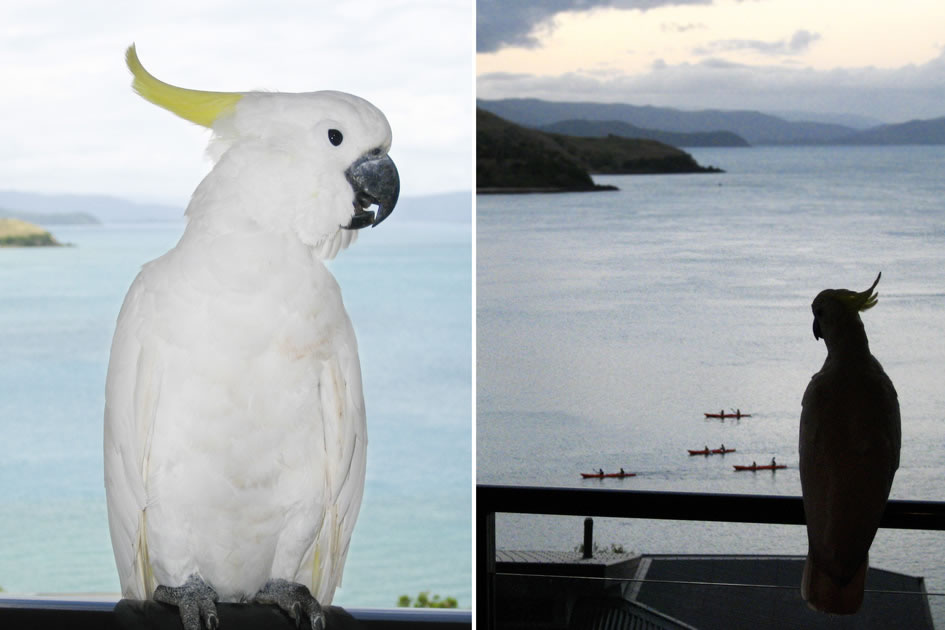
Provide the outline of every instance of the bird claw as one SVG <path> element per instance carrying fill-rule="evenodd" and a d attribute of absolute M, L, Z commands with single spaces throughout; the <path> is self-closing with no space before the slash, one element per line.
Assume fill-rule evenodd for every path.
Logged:
<path fill-rule="evenodd" d="M 176 606 L 185 630 L 202 630 L 203 626 L 210 630 L 217 630 L 219 626 L 219 620 L 215 605 L 218 598 L 216 592 L 196 574 L 192 574 L 182 586 L 175 587 L 157 586 L 152 597 L 156 601 Z"/>
<path fill-rule="evenodd" d="M 304 585 L 281 579 L 275 579 L 268 582 L 254 597 L 255 602 L 265 604 L 275 604 L 287 613 L 296 623 L 296 627 L 300 627 L 303 616 L 309 620 L 312 630 L 324 630 L 326 625 L 324 613 L 321 606 Z"/>

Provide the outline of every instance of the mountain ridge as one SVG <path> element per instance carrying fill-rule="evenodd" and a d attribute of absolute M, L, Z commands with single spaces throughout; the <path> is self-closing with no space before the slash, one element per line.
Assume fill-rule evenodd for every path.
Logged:
<path fill-rule="evenodd" d="M 43 225 L 118 223 L 185 222 L 184 208 L 156 203 L 144 203 L 106 195 L 57 193 L 53 194 L 25 191 L 0 190 L 0 217 L 16 218 Z M 471 190 L 402 197 L 398 204 L 399 216 L 419 221 L 462 223 L 471 223 Z"/>
<path fill-rule="evenodd" d="M 945 116 L 940 118 L 921 120 L 914 120 L 903 123 L 880 126 L 861 131 L 841 141 L 840 144 L 857 145 L 887 145 L 891 144 L 906 145 L 938 145 L 945 144 Z"/>
<path fill-rule="evenodd" d="M 687 110 L 616 103 L 566 102 L 519 98 L 515 99 L 487 100 L 477 99 L 477 106 L 523 126 L 539 128 L 570 120 L 582 120 L 597 123 L 609 121 L 623 123 L 659 133 L 713 133 L 728 132 L 738 135 L 752 145 L 934 144 L 945 144 L 945 117 L 862 129 L 834 123 L 788 120 L 753 110 Z"/>
<path fill-rule="evenodd" d="M 670 132 L 648 129 L 620 121 L 565 120 L 535 128 L 545 132 L 582 137 L 604 137 L 612 135 L 628 138 L 637 138 L 653 140 L 676 147 L 749 147 L 749 143 L 735 133 L 725 131 L 715 132 L 696 132 L 692 133 Z"/>

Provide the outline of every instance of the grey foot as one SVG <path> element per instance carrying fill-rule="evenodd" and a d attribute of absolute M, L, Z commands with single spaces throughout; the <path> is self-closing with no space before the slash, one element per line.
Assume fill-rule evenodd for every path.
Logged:
<path fill-rule="evenodd" d="M 197 575 L 193 573 L 182 586 L 176 587 L 158 586 L 155 590 L 152 598 L 156 601 L 166 603 L 177 607 L 183 626 L 185 630 L 202 630 L 201 620 L 208 630 L 215 630 L 220 626 L 215 605 L 217 598 L 216 592 Z"/>
<path fill-rule="evenodd" d="M 303 616 L 309 620 L 312 630 L 325 630 L 325 616 L 321 606 L 311 594 L 308 588 L 301 584 L 281 579 L 269 580 L 254 598 L 255 602 L 265 604 L 276 604 L 291 617 L 299 628 Z"/>

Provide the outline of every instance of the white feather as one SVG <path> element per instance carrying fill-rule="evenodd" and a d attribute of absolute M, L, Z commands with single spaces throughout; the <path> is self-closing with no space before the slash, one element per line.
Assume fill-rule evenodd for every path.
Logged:
<path fill-rule="evenodd" d="M 328 605 L 339 582 L 363 491 L 367 437 L 360 368 L 354 332 L 343 305 L 339 287 L 322 262 L 353 242 L 356 232 L 339 229 L 351 218 L 353 195 L 343 170 L 359 155 L 375 147 L 390 147 L 390 130 L 381 113 L 361 99 L 333 92 L 303 94 L 249 94 L 229 117 L 214 126 L 219 162 L 196 190 L 187 212 L 189 223 L 178 246 L 143 268 L 125 298 L 114 335 L 106 389 L 105 430 L 105 478 L 111 535 L 124 597 L 149 598 L 157 585 L 178 586 L 196 572 L 213 587 L 224 602 L 250 598 L 271 578 L 306 584 L 322 605 Z M 345 129 L 345 144 L 333 148 L 323 136 L 332 127 Z"/>

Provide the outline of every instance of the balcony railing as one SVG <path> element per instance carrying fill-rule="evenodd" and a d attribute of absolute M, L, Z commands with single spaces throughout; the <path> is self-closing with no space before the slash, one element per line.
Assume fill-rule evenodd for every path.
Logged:
<path fill-rule="evenodd" d="M 476 565 L 477 575 L 477 626 L 491 630 L 495 625 L 495 513 L 505 513 L 584 516 L 799 525 L 805 524 L 802 497 L 761 495 L 708 494 L 700 493 L 486 485 L 477 485 L 476 501 L 477 537 Z M 886 528 L 945 531 L 945 502 L 928 501 L 889 500 L 880 526 Z"/>
<path fill-rule="evenodd" d="M 116 614 L 116 603 L 107 601 L 54 600 L 45 598 L 27 598 L 21 599 L 0 597 L 0 628 L 7 630 L 23 628 L 88 628 L 111 630 L 134 627 L 167 628 L 181 628 L 176 610 L 150 610 L 146 622 Z M 471 611 L 464 610 L 399 608 L 393 609 L 344 609 L 354 618 L 355 623 L 340 617 L 337 610 L 333 608 L 328 611 L 328 629 L 345 630 L 355 627 L 359 630 L 465 630 L 472 628 Z M 250 611 L 242 604 L 217 604 L 223 630 L 240 630 L 244 628 L 258 628 L 296 630 L 296 625 L 284 614 L 273 607 L 254 605 Z M 145 606 L 158 607 L 163 606 L 149 601 Z"/>

